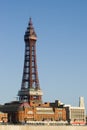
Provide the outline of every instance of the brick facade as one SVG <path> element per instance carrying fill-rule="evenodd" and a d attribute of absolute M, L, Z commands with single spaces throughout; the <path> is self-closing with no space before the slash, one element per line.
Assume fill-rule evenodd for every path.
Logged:
<path fill-rule="evenodd" d="M 0 112 L 0 123 L 7 123 L 8 121 L 8 114 L 6 113 Z"/>
<path fill-rule="evenodd" d="M 59 121 L 61 120 L 66 121 L 66 112 L 65 108 L 55 108 L 48 106 L 50 107 L 45 107 L 45 103 L 44 105 L 36 107 L 29 107 L 31 106 L 28 107 L 22 106 L 22 108 L 20 107 L 16 114 L 18 121 L 19 122 L 35 121 L 40 121 L 49 120 L 54 121 L 52 120 Z"/>

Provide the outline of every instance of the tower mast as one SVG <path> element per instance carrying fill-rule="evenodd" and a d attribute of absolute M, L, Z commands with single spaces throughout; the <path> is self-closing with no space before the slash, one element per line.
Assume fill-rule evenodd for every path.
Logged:
<path fill-rule="evenodd" d="M 34 30 L 31 18 L 30 18 L 28 26 L 24 36 L 25 46 L 25 53 L 24 64 L 23 75 L 22 80 L 21 89 L 18 93 L 19 99 L 21 101 L 28 101 L 30 103 L 35 103 L 40 104 L 42 101 L 42 89 L 41 91 L 38 77 L 37 65 L 36 56 L 36 46 L 37 36 Z"/>

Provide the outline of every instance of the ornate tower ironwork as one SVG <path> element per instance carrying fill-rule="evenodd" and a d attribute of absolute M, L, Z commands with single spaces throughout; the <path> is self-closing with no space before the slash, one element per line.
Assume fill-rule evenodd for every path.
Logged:
<path fill-rule="evenodd" d="M 34 30 L 31 18 L 30 18 L 28 26 L 24 36 L 25 46 L 25 55 L 24 64 L 23 75 L 22 80 L 21 89 L 18 93 L 19 99 L 21 101 L 28 101 L 30 103 L 38 103 L 38 104 L 42 103 L 42 96 L 43 94 L 41 88 L 40 90 L 40 86 L 38 76 L 37 66 L 36 57 L 36 44 L 37 36 Z"/>

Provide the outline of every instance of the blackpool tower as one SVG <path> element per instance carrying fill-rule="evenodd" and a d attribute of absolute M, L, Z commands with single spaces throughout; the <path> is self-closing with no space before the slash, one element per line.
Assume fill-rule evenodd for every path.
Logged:
<path fill-rule="evenodd" d="M 32 103 L 37 104 L 41 104 L 42 102 L 42 96 L 43 94 L 41 88 L 40 90 L 40 86 L 38 76 L 37 66 L 36 53 L 36 46 L 37 36 L 34 30 L 34 29 L 31 18 L 30 18 L 28 26 L 24 36 L 25 46 L 25 52 L 24 63 L 23 74 L 21 88 L 18 93 L 19 98 L 20 102 L 26 102 L 26 101 L 30 103 L 30 104 Z"/>

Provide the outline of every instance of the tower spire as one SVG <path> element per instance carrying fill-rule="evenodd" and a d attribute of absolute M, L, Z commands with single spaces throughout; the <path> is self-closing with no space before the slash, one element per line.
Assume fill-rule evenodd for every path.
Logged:
<path fill-rule="evenodd" d="M 34 30 L 34 29 L 31 18 L 30 18 L 28 26 L 24 36 L 25 46 L 25 53 L 24 64 L 23 75 L 22 80 L 21 89 L 18 93 L 20 100 L 20 101 L 24 101 L 25 100 L 29 102 L 29 103 L 34 102 L 34 103 L 36 102 L 40 104 L 42 101 L 42 92 L 40 88 L 38 76 L 37 66 L 36 57 L 36 44 L 37 36 Z"/>
<path fill-rule="evenodd" d="M 27 40 L 32 39 L 37 40 L 37 36 L 34 30 L 33 23 L 32 24 L 32 19 L 30 17 L 29 22 L 29 23 L 26 31 L 24 37 L 25 43 L 26 41 Z"/>

